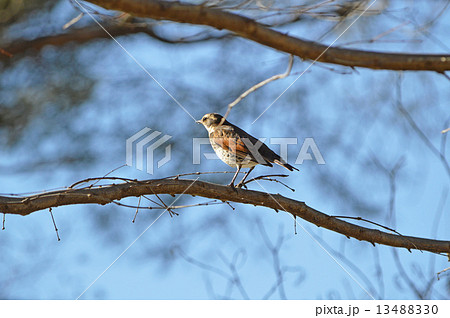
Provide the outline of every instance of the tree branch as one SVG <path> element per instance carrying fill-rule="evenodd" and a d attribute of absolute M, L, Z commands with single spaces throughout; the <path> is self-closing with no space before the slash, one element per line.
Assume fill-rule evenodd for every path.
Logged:
<path fill-rule="evenodd" d="M 170 20 L 176 22 L 210 26 L 220 30 L 226 29 L 248 39 L 264 45 L 299 57 L 303 59 L 316 60 L 320 62 L 336 64 L 353 67 L 362 67 L 374 69 L 405 70 L 424 70 L 442 72 L 450 70 L 450 55 L 384 53 L 331 47 L 314 42 L 301 39 L 273 30 L 268 27 L 249 18 L 219 9 L 208 7 L 204 5 L 195 5 L 173 1 L 139 0 L 91 0 L 89 1 L 106 9 L 122 11 L 137 17 L 151 18 L 159 20 Z"/>
<path fill-rule="evenodd" d="M 72 42 L 82 43 L 87 42 L 93 39 L 102 38 L 108 38 L 110 36 L 96 26 L 90 26 L 76 29 L 71 29 L 69 32 L 41 37 L 31 40 L 21 40 L 10 43 L 2 44 L 2 48 L 13 55 L 23 52 L 30 49 L 40 50 L 43 46 L 50 45 L 60 46 Z M 144 26 L 129 27 L 129 26 L 116 25 L 108 27 L 108 30 L 112 35 L 117 36 L 132 34 L 143 32 L 148 34 L 153 37 L 155 35 L 151 28 Z"/>
<path fill-rule="evenodd" d="M 67 32 L 63 33 L 41 37 L 31 40 L 20 40 L 9 43 L 4 43 L 0 44 L 1 47 L 0 52 L 6 52 L 2 55 L 0 55 L 0 59 L 10 58 L 29 49 L 39 50 L 43 47 L 47 45 L 61 46 L 71 42 L 82 43 L 97 39 L 110 39 L 110 36 L 96 25 L 79 28 L 74 28 Z M 190 43 L 210 40 L 211 39 L 216 39 L 217 37 L 204 36 L 191 40 L 174 40 L 162 37 L 155 32 L 151 26 L 140 24 L 135 24 L 129 23 L 126 25 L 119 24 L 106 26 L 109 33 L 115 37 L 140 33 L 142 33 L 163 42 L 172 44 L 177 43 Z"/>
<path fill-rule="evenodd" d="M 410 249 L 417 249 L 437 253 L 450 253 L 450 241 L 444 241 L 397 235 L 367 228 L 343 221 L 318 211 L 308 206 L 303 202 L 298 201 L 276 194 L 271 194 L 258 191 L 239 189 L 233 189 L 227 186 L 219 185 L 201 181 L 174 179 L 153 179 L 142 181 L 132 180 L 117 184 L 91 186 L 79 189 L 70 188 L 22 197 L 14 197 L 0 196 L 0 213 L 27 215 L 35 211 L 66 205 L 81 204 L 100 204 L 104 205 L 127 197 L 138 197 L 142 195 L 168 194 L 173 195 L 182 193 L 214 199 L 266 207 L 276 210 L 283 210 L 316 225 L 347 236 L 374 243 Z"/>

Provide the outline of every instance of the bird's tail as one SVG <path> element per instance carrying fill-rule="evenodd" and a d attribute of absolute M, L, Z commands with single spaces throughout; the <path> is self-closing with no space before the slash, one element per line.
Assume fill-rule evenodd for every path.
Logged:
<path fill-rule="evenodd" d="M 281 159 L 280 160 L 276 159 L 275 161 L 274 159 L 274 163 L 278 164 L 278 165 L 282 166 L 290 171 L 294 171 L 293 170 L 299 171 L 300 170 L 285 162 L 285 161 Z"/>

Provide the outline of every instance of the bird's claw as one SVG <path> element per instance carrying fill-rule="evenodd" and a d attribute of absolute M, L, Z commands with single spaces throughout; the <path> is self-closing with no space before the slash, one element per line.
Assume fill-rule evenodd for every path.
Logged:
<path fill-rule="evenodd" d="M 243 188 L 241 187 L 247 188 L 247 187 L 244 183 L 240 182 L 236 187 L 237 188 Z"/>
<path fill-rule="evenodd" d="M 237 192 L 236 185 L 235 187 L 234 183 L 231 183 L 227 185 L 234 191 Z M 238 186 L 239 188 L 239 185 Z"/>

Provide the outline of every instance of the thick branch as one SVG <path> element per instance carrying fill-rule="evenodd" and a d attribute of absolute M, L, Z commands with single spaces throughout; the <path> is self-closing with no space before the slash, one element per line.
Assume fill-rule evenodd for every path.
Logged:
<path fill-rule="evenodd" d="M 23 197 L 10 197 L 0 196 L 0 213 L 26 215 L 39 210 L 66 205 L 95 203 L 104 205 L 126 197 L 159 194 L 187 194 L 221 200 L 266 207 L 278 210 L 283 210 L 314 224 L 356 239 L 396 247 L 403 247 L 409 249 L 416 249 L 438 253 L 450 253 L 450 241 L 442 241 L 406 236 L 401 236 L 352 224 L 338 219 L 313 209 L 302 202 L 287 198 L 278 194 L 271 194 L 257 191 L 238 189 L 234 190 L 229 187 L 200 181 L 173 179 L 157 179 L 144 181 L 130 181 L 125 183 L 83 188 L 84 189 L 70 189 L 55 191 Z"/>
<path fill-rule="evenodd" d="M 205 6 L 170 1 L 140 0 L 90 0 L 90 2 L 108 9 L 126 12 L 134 16 L 201 25 L 207 25 L 220 30 L 226 29 L 248 39 L 278 50 L 295 55 L 303 59 L 316 60 L 322 62 L 354 67 L 362 67 L 374 69 L 405 70 L 424 70 L 442 72 L 450 70 L 450 55 L 412 54 L 386 53 L 374 52 L 330 47 L 314 42 L 301 39 L 273 30 L 266 26 L 251 19 L 236 14 Z"/>

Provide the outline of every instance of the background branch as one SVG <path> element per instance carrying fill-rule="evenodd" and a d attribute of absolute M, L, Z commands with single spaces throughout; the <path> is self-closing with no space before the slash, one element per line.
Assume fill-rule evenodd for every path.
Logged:
<path fill-rule="evenodd" d="M 110 39 L 110 36 L 96 25 L 69 29 L 69 31 L 63 33 L 40 37 L 32 40 L 16 40 L 10 43 L 2 43 L 0 50 L 0 59 L 7 59 L 12 58 L 15 54 L 20 54 L 30 49 L 39 50 L 47 45 L 62 46 L 71 43 L 76 43 L 80 44 L 99 39 Z M 143 23 L 128 23 L 126 24 L 111 24 L 106 26 L 107 30 L 115 37 L 137 34 L 145 34 L 159 41 L 171 44 L 180 43 L 190 43 L 207 41 L 213 39 L 220 39 L 227 35 L 220 36 L 206 35 L 194 37 L 187 39 L 170 39 L 158 34 L 151 25 L 146 25 Z"/>
<path fill-rule="evenodd" d="M 311 41 L 301 39 L 273 30 L 268 27 L 249 18 L 214 8 L 210 8 L 204 5 L 196 5 L 171 1 L 108 0 L 92 0 L 89 1 L 106 9 L 126 12 L 137 17 L 149 18 L 201 25 L 206 25 L 221 30 L 226 29 L 248 39 L 269 47 L 297 56 L 303 59 L 316 60 L 322 62 L 354 67 L 362 67 L 374 69 L 407 70 L 425 70 L 442 72 L 450 70 L 450 55 L 411 54 L 385 53 L 330 47 Z"/>

